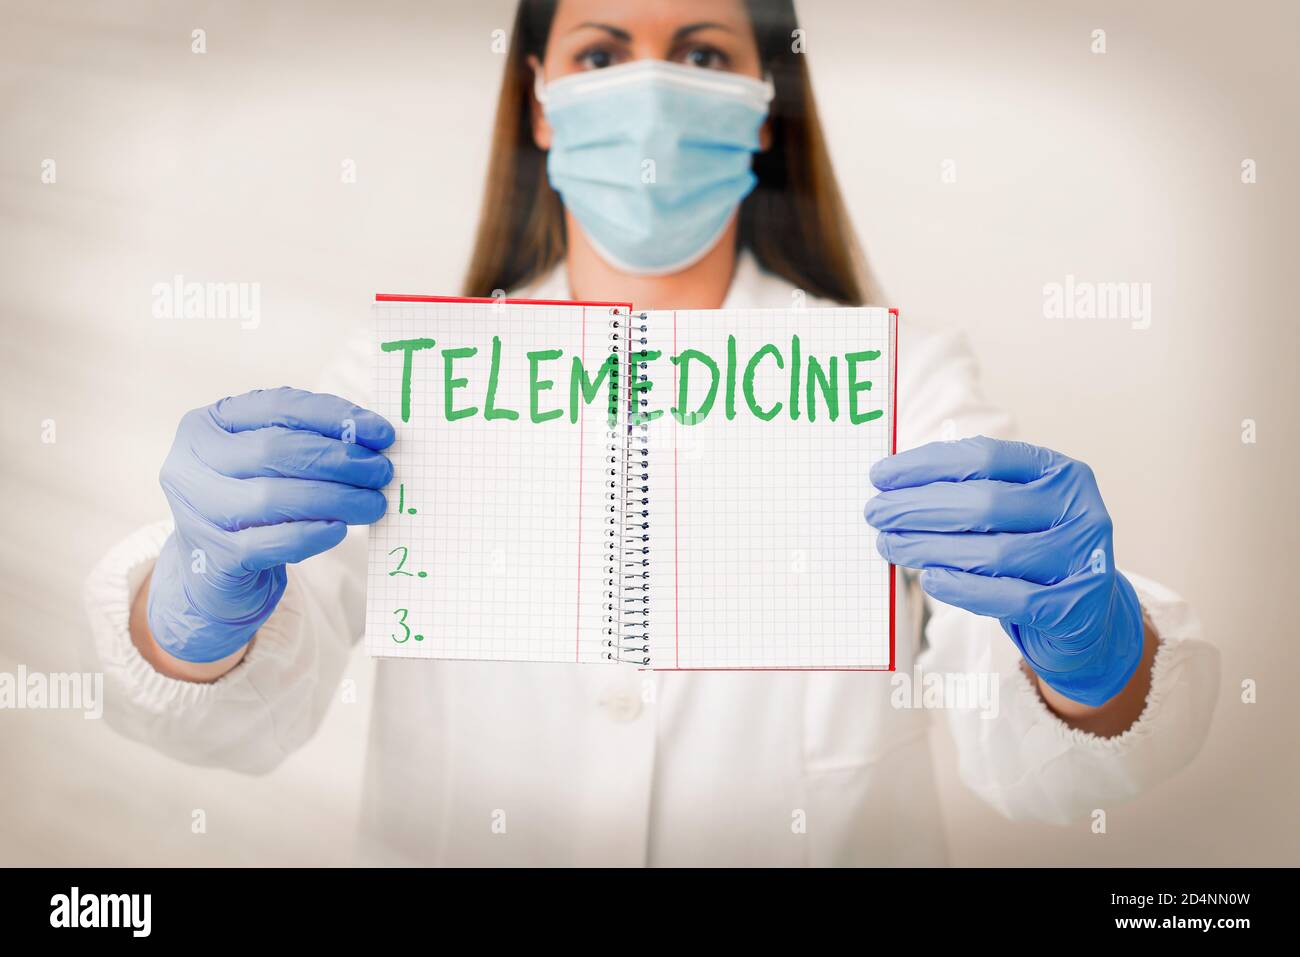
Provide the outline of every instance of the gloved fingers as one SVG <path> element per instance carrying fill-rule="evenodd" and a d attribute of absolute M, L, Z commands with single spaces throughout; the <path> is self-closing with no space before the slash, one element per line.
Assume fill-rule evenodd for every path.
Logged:
<path fill-rule="evenodd" d="M 381 517 L 387 509 L 387 500 L 383 493 L 333 482 L 272 477 L 234 479 L 219 475 L 186 490 L 186 504 L 211 524 L 226 531 L 297 521 L 331 521 L 346 524 L 369 524 Z"/>
<path fill-rule="evenodd" d="M 1040 486 L 976 479 L 959 482 L 935 482 L 917 487 L 905 487 L 878 493 L 867 502 L 863 515 L 869 524 L 882 531 L 975 532 L 1033 532 L 1051 528 L 1060 517 L 1060 505 Z"/>
<path fill-rule="evenodd" d="M 923 570 L 919 578 L 922 588 L 935 599 L 964 609 L 975 614 L 1011 621 L 1023 625 L 1034 625 L 1038 616 L 1038 609 L 1046 599 L 1052 586 L 1042 585 L 1016 578 L 988 576 L 944 568 L 929 567 Z"/>
<path fill-rule="evenodd" d="M 214 425 L 195 440 L 195 451 L 204 462 L 224 475 L 234 478 L 275 477 L 309 479 L 342 483 L 362 488 L 376 489 L 384 487 L 392 478 L 393 466 L 387 457 L 362 445 L 329 438 L 314 432 L 300 431 L 278 426 L 233 433 L 226 432 Z"/>
<path fill-rule="evenodd" d="M 1013 483 L 1033 482 L 1065 457 L 1049 449 L 1021 442 L 999 440 L 979 436 L 955 441 L 937 441 L 881 459 L 871 468 L 870 481 L 881 490 L 921 486 L 935 482 L 960 482 L 975 479 L 994 480 Z"/>
<path fill-rule="evenodd" d="M 381 416 L 337 396 L 283 387 L 270 390 L 257 390 L 238 396 L 222 399 L 210 407 L 214 421 L 228 432 L 239 432 L 276 426 L 313 432 L 335 439 L 351 438 L 370 449 L 380 450 L 391 445 L 395 438 L 394 427 Z"/>
<path fill-rule="evenodd" d="M 1045 585 L 1055 584 L 1071 574 L 1072 556 L 1053 529 L 1045 532 L 1012 533 L 1008 532 L 976 533 L 884 532 L 877 536 L 877 551 L 892 564 L 915 568 L 945 568 L 987 576 L 1005 576 Z"/>
<path fill-rule="evenodd" d="M 241 566 L 251 573 L 285 564 L 299 562 L 334 547 L 345 538 L 347 527 L 344 523 L 332 521 L 299 521 L 246 528 L 229 534 L 229 545 L 239 558 Z"/>

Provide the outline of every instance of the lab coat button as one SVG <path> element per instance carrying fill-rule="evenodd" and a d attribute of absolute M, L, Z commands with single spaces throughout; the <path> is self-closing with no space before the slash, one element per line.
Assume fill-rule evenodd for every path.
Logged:
<path fill-rule="evenodd" d="M 600 700 L 599 704 L 610 720 L 622 723 L 630 722 L 636 719 L 641 711 L 641 702 L 637 695 L 625 692 L 606 695 Z"/>

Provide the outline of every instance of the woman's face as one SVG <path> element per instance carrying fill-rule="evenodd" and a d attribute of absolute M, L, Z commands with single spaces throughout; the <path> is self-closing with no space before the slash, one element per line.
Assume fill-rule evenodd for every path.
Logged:
<path fill-rule="evenodd" d="M 600 69 L 642 59 L 670 61 L 709 70 L 731 72 L 762 79 L 762 67 L 750 16 L 741 0 L 559 0 L 542 63 L 532 62 L 533 69 L 542 71 L 546 83 L 576 72 Z M 545 151 L 550 148 L 551 132 L 540 109 L 534 103 L 533 130 L 537 146 Z"/>

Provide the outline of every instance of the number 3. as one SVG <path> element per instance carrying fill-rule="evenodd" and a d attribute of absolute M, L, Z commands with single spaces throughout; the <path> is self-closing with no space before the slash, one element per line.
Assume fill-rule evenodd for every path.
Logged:
<path fill-rule="evenodd" d="M 394 611 L 395 615 L 399 616 L 399 623 L 404 630 L 404 636 L 399 638 L 394 634 L 389 636 L 398 644 L 405 643 L 411 636 L 411 630 L 409 626 L 406 622 L 409 610 L 405 608 L 399 608 Z"/>

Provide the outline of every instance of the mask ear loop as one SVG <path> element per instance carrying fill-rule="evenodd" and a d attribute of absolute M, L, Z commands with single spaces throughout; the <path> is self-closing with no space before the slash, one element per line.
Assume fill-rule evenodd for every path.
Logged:
<path fill-rule="evenodd" d="M 546 90 L 547 86 L 543 77 L 541 64 L 532 67 L 534 75 L 533 89 L 535 98 L 539 104 L 545 107 L 548 98 Z"/>

